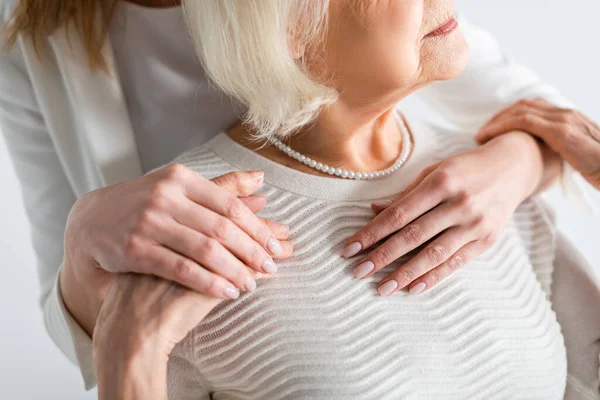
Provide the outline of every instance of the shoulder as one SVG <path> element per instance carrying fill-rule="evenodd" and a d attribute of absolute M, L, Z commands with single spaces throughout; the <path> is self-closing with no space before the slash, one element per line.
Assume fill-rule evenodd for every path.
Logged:
<path fill-rule="evenodd" d="M 206 178 L 209 179 L 222 175 L 237 169 L 222 158 L 210 148 L 209 144 L 205 144 L 188 150 L 182 153 L 174 159 L 172 163 L 176 163 L 181 164 L 194 171 Z"/>

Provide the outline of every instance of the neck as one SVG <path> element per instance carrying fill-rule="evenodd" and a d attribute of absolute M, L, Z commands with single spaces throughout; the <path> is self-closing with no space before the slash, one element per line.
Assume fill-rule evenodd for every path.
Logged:
<path fill-rule="evenodd" d="M 292 149 L 317 161 L 338 168 L 356 171 L 372 172 L 385 169 L 394 164 L 401 152 L 403 145 L 400 130 L 393 114 L 397 98 L 393 101 L 365 104 L 350 103 L 341 97 L 336 103 L 323 110 L 315 123 L 303 129 L 285 141 Z M 248 140 L 249 134 L 241 125 L 230 131 L 230 136 L 235 140 L 268 158 L 296 169 L 315 174 L 323 174 L 289 158 L 273 146 L 266 146 L 262 143 L 253 143 Z"/>

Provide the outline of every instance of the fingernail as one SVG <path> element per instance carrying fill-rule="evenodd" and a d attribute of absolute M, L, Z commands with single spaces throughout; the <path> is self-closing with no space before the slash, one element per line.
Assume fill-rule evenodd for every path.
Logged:
<path fill-rule="evenodd" d="M 263 181 L 262 180 L 264 179 L 264 172 L 262 171 L 258 171 L 258 170 L 256 171 L 251 171 L 250 173 L 251 177 L 258 183 Z"/>
<path fill-rule="evenodd" d="M 365 261 L 359 265 L 353 270 L 353 274 L 356 278 L 361 279 L 371 272 L 374 268 L 374 263 L 370 261 Z"/>
<path fill-rule="evenodd" d="M 270 252 L 274 255 L 277 256 L 281 255 L 283 252 L 283 248 L 277 239 L 273 238 L 269 238 L 267 242 L 267 247 Z"/>
<path fill-rule="evenodd" d="M 421 293 L 426 289 L 426 284 L 423 282 L 421 282 L 413 286 L 409 289 L 409 294 L 412 295 L 417 295 Z"/>
<path fill-rule="evenodd" d="M 289 234 L 289 226 L 285 225 L 281 224 L 283 225 L 280 225 L 280 234 L 285 236 Z"/>
<path fill-rule="evenodd" d="M 354 242 L 343 248 L 342 255 L 345 258 L 349 258 L 357 254 L 361 251 L 362 247 L 361 243 L 358 242 Z"/>
<path fill-rule="evenodd" d="M 239 297 L 240 293 L 238 289 L 232 286 L 230 286 L 226 288 L 224 292 L 225 296 L 231 299 L 236 299 Z"/>
<path fill-rule="evenodd" d="M 394 280 L 390 280 L 385 283 L 378 288 L 378 291 L 381 296 L 388 296 L 394 292 L 397 288 L 398 287 L 398 283 Z"/>
<path fill-rule="evenodd" d="M 392 201 L 390 200 L 384 200 L 380 201 L 377 201 L 372 203 L 373 206 L 377 208 L 385 208 L 389 207 L 392 203 Z"/>
<path fill-rule="evenodd" d="M 255 290 L 257 285 L 255 280 L 250 276 L 249 275 L 246 279 L 245 284 L 245 289 L 250 292 Z"/>
<path fill-rule="evenodd" d="M 266 260 L 263 264 L 263 269 L 266 273 L 271 274 L 275 274 L 277 271 L 277 266 L 274 262 L 273 260 Z"/>

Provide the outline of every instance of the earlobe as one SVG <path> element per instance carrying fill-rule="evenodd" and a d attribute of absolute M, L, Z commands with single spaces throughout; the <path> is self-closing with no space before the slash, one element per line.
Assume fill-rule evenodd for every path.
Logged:
<path fill-rule="evenodd" d="M 304 45 L 297 45 L 292 42 L 294 41 L 290 41 L 290 47 L 293 59 L 297 61 L 303 58 L 305 53 L 306 46 Z"/>

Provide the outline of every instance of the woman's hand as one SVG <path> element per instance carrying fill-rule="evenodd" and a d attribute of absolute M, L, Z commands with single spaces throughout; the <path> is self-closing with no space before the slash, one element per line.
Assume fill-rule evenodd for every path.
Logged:
<path fill-rule="evenodd" d="M 544 172 L 544 154 L 534 138 L 525 133 L 513 132 L 493 140 L 478 148 L 455 156 L 425 169 L 415 181 L 392 202 L 374 203 L 373 208 L 379 214 L 368 224 L 349 239 L 343 253 L 344 257 L 350 257 L 373 246 L 381 240 L 385 241 L 356 263 L 354 275 L 359 278 L 364 278 L 392 263 L 400 257 L 426 244 L 416 255 L 380 283 L 378 289 L 380 294 L 386 296 L 409 285 L 410 294 L 418 294 L 430 288 L 466 263 L 492 246 L 517 206 L 538 188 Z"/>
<path fill-rule="evenodd" d="M 94 332 L 94 357 L 98 381 L 98 399 L 113 399 L 122 398 L 155 400 L 167 398 L 167 362 L 172 349 L 222 300 L 191 291 L 178 284 L 148 275 L 123 274 L 116 277 L 102 307 Z"/>
<path fill-rule="evenodd" d="M 579 171 L 586 180 L 597 189 L 600 190 L 600 127 L 584 115 L 574 110 L 558 108 L 544 100 L 522 100 L 500 112 L 483 127 L 477 136 L 478 141 L 484 143 L 497 136 L 513 130 L 525 131 L 541 139 L 574 168 Z"/>
<path fill-rule="evenodd" d="M 65 236 L 65 265 L 61 273 L 60 287 L 66 306 L 83 328 L 91 334 L 104 297 L 113 277 L 113 273 L 133 272 L 153 275 L 176 282 L 197 292 L 219 298 L 236 298 L 239 294 L 238 289 L 252 290 L 256 284 L 249 270 L 272 274 L 277 270 L 272 258 L 288 257 L 291 253 L 291 244 L 285 241 L 288 227 L 260 219 L 253 213 L 265 207 L 266 197 L 252 195 L 262 184 L 263 172 L 234 172 L 209 181 L 183 165 L 173 164 L 137 179 L 102 188 L 87 194 L 77 201 L 68 218 Z"/>

